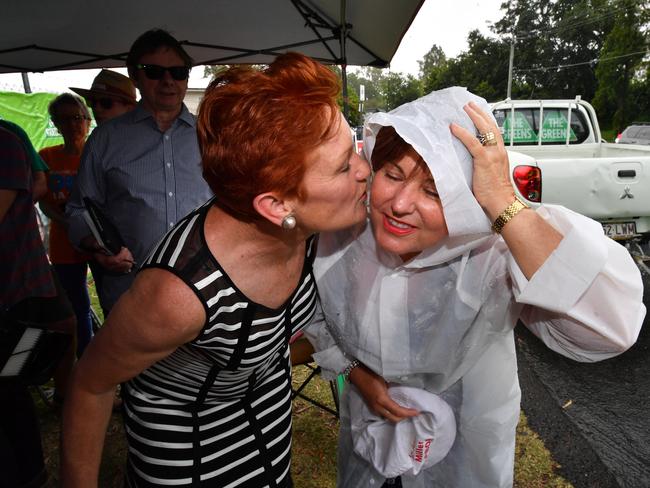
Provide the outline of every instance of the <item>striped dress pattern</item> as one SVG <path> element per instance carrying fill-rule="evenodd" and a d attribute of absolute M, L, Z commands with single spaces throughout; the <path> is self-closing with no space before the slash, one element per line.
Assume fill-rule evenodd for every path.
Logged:
<path fill-rule="evenodd" d="M 142 268 L 163 268 L 181 278 L 198 296 L 206 311 L 207 322 L 196 339 L 179 347 L 174 353 L 154 364 L 123 386 L 125 428 L 129 447 L 126 480 L 127 487 L 176 486 L 275 488 L 290 487 L 291 431 L 291 370 L 288 346 L 289 338 L 309 323 L 315 311 L 317 293 L 311 269 L 314 252 L 314 238 L 307 241 L 305 264 L 298 287 L 281 308 L 271 309 L 250 300 L 233 284 L 207 247 L 203 228 L 210 202 L 186 217 L 157 244 Z"/>

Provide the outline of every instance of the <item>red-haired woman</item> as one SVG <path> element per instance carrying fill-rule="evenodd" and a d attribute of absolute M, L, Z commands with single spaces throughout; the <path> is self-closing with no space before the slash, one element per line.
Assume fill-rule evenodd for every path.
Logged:
<path fill-rule="evenodd" d="M 122 382 L 128 444 L 127 486 L 190 486 L 290 487 L 291 424 L 289 338 L 309 322 L 317 303 L 312 269 L 314 233 L 345 228 L 364 220 L 368 166 L 354 151 L 349 128 L 336 105 L 339 84 L 331 70 L 299 54 L 280 55 L 265 71 L 234 68 L 212 81 L 200 109 L 198 128 L 204 175 L 216 197 L 178 223 L 151 252 L 131 289 L 119 301 L 78 365 L 64 415 L 63 460 L 63 486 L 95 487 L 104 434 L 116 385 Z"/>

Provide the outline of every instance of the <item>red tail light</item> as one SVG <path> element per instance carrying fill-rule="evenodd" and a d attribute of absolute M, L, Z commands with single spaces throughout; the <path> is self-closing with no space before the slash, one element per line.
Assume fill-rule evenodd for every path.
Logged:
<path fill-rule="evenodd" d="M 515 166 L 513 173 L 513 179 L 517 188 L 524 198 L 532 202 L 541 202 L 541 194 L 542 190 L 541 181 L 541 171 L 538 167 L 525 165 Z"/>

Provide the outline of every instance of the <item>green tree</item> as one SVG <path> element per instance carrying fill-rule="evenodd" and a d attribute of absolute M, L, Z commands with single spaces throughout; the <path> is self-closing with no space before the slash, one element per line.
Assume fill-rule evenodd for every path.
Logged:
<path fill-rule="evenodd" d="M 445 60 L 444 64 L 433 66 L 429 63 L 430 69 L 423 73 L 422 81 L 425 93 L 451 86 L 465 86 L 471 91 L 491 101 L 505 98 L 506 92 L 509 48 L 503 41 L 483 36 L 477 29 L 468 34 L 468 50 L 455 58 Z"/>
<path fill-rule="evenodd" d="M 362 125 L 363 122 L 362 115 L 359 111 L 359 103 L 358 80 L 354 72 L 346 72 L 348 93 L 348 122 L 351 127 Z M 341 80 L 342 78 L 341 67 L 333 65 L 329 67 Z M 344 107 L 343 92 L 342 89 L 337 101 L 340 109 L 344 113 Z"/>
<path fill-rule="evenodd" d="M 449 68 L 450 61 L 439 46 L 434 44 L 421 60 L 418 61 L 420 78 L 424 93 L 428 93 L 442 86 L 444 77 Z"/>
<path fill-rule="evenodd" d="M 442 48 L 435 44 L 431 48 L 418 63 L 419 67 L 419 74 L 420 78 L 424 78 L 427 73 L 444 68 L 447 62 L 447 58 Z"/>
<path fill-rule="evenodd" d="M 635 78 L 631 86 L 630 97 L 637 110 L 635 120 L 638 121 L 650 121 L 650 62 L 644 61 L 639 69 L 638 74 Z"/>
<path fill-rule="evenodd" d="M 382 81 L 385 75 L 385 70 L 372 67 L 364 67 L 359 69 L 355 77 L 356 83 L 355 88 L 357 93 L 359 93 L 359 88 L 363 83 L 365 90 L 364 112 L 366 113 L 386 110 L 386 103 L 384 94 L 381 90 Z"/>
<path fill-rule="evenodd" d="M 213 78 L 230 67 L 230 65 L 214 65 L 212 66 L 204 66 L 204 75 L 203 73 L 204 78 L 208 77 Z"/>
<path fill-rule="evenodd" d="M 586 99 L 592 99 L 596 89 L 596 78 L 594 69 L 590 61 L 598 57 L 604 38 L 613 26 L 613 13 L 616 3 L 611 0 L 557 0 L 553 2 L 546 0 L 515 0 L 503 4 L 505 15 L 494 27 L 494 31 L 509 42 L 514 39 L 515 53 L 514 76 L 519 85 L 529 90 L 524 96 L 532 98 L 572 98 L 580 94 Z"/>
<path fill-rule="evenodd" d="M 380 90 L 383 95 L 385 101 L 385 105 L 384 109 L 387 111 L 391 110 L 403 104 L 414 100 L 422 96 L 422 87 L 420 81 L 412 75 L 409 74 L 405 76 L 402 73 L 390 72 L 384 75 L 380 83 Z"/>
<path fill-rule="evenodd" d="M 600 115 L 610 121 L 611 128 L 621 130 L 637 117 L 644 104 L 642 92 L 633 88 L 635 84 L 643 86 L 644 78 L 647 85 L 647 63 L 643 65 L 643 58 L 649 47 L 647 32 L 642 31 L 643 27 L 648 21 L 648 3 L 629 0 L 619 1 L 613 28 L 604 41 L 596 71 L 598 86 L 593 102 Z"/>

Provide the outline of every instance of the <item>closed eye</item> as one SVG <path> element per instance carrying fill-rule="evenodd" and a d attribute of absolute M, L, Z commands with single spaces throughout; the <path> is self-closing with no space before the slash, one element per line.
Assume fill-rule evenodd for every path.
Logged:
<path fill-rule="evenodd" d="M 393 163 L 388 163 L 384 166 L 383 171 L 384 175 L 388 178 L 395 181 L 400 181 L 404 180 L 404 174 L 400 167 Z"/>
<path fill-rule="evenodd" d="M 349 171 L 351 167 L 351 162 L 353 155 L 353 148 L 351 145 L 345 156 L 345 161 L 338 171 L 341 173 L 345 173 Z"/>

